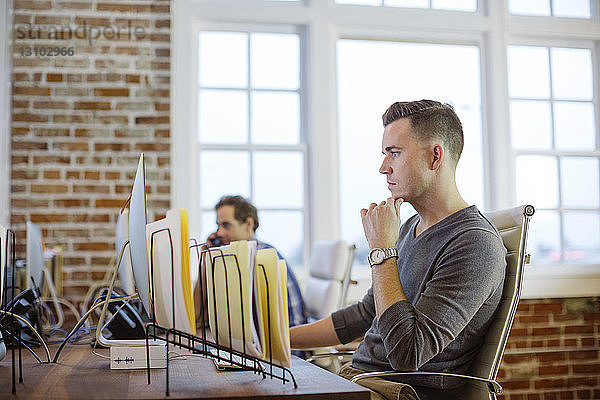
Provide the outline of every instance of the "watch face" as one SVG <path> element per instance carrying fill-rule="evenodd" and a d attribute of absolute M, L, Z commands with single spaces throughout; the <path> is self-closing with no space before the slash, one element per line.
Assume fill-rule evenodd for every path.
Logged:
<path fill-rule="evenodd" d="M 384 251 L 381 249 L 377 248 L 372 250 L 370 254 L 371 264 L 377 264 L 381 263 L 384 259 Z"/>

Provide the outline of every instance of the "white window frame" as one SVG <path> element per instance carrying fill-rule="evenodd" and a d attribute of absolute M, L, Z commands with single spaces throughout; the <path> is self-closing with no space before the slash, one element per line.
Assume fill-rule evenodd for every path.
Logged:
<path fill-rule="evenodd" d="M 478 0 L 478 11 L 474 13 L 442 10 L 343 5 L 336 5 L 333 0 L 308 0 L 296 2 L 282 2 L 263 0 L 178 0 L 173 6 L 171 121 L 172 134 L 171 175 L 172 206 L 187 207 L 192 214 L 193 189 L 189 183 L 198 181 L 195 155 L 189 153 L 196 144 L 196 136 L 188 132 L 196 132 L 196 90 L 189 90 L 189 82 L 197 82 L 197 33 L 203 23 L 224 22 L 230 24 L 272 24 L 305 27 L 305 37 L 301 41 L 306 89 L 303 107 L 308 145 L 307 180 L 308 211 L 306 230 L 307 244 L 320 239 L 336 239 L 340 237 L 338 132 L 337 111 L 336 43 L 338 39 L 357 39 L 419 41 L 459 44 L 479 44 L 481 57 L 482 111 L 484 158 L 485 201 L 487 209 L 499 209 L 514 206 L 515 190 L 514 156 L 510 142 L 509 106 L 506 45 L 522 38 L 543 42 L 561 40 L 592 40 L 596 49 L 600 48 L 600 0 L 592 0 L 593 18 L 589 20 L 549 17 L 533 17 L 508 14 L 508 0 Z M 600 295 L 600 266 L 569 266 L 565 268 L 537 267 L 533 265 L 526 268 L 523 298 L 590 296 Z M 594 59 L 595 99 L 598 99 L 599 74 L 598 50 Z M 505 161 L 507 154 L 513 160 L 507 170 Z M 600 116 L 596 105 L 596 124 L 600 126 Z"/>

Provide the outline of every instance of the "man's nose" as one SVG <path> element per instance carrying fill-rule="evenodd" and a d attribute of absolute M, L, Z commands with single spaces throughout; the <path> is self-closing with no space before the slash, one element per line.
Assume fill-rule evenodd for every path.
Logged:
<path fill-rule="evenodd" d="M 218 227 L 218 228 L 216 232 L 217 236 L 222 237 L 224 232 L 224 231 L 223 227 L 219 226 Z"/>
<path fill-rule="evenodd" d="M 387 157 L 385 157 L 379 169 L 379 172 L 382 174 L 391 174 L 392 171 L 387 160 Z"/>

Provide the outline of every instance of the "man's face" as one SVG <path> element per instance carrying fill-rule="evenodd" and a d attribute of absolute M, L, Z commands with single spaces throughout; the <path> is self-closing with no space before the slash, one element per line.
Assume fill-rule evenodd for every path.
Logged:
<path fill-rule="evenodd" d="M 382 143 L 382 151 L 385 157 L 378 172 L 386 175 L 389 190 L 394 199 L 402 198 L 411 203 L 419 198 L 425 193 L 431 182 L 430 170 L 428 156 L 429 145 L 411 136 L 411 121 L 407 118 L 402 118 L 387 125 L 384 131 Z"/>
<path fill-rule="evenodd" d="M 247 240 L 253 237 L 253 222 L 251 218 L 244 222 L 241 222 L 235 219 L 234 214 L 234 207 L 230 205 L 226 205 L 216 209 L 216 222 L 218 226 L 217 235 L 221 240 L 223 244 L 228 244 L 232 241 Z"/>

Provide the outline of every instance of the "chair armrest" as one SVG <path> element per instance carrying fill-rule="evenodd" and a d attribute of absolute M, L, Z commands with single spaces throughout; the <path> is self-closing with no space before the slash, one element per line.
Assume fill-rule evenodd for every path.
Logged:
<path fill-rule="evenodd" d="M 458 374 L 438 372 L 412 371 L 408 372 L 390 371 L 378 371 L 376 372 L 369 372 L 356 375 L 350 380 L 353 382 L 357 382 L 363 379 L 373 377 L 380 377 L 403 376 L 411 375 L 416 376 L 443 376 L 459 378 L 478 381 L 487 383 L 490 392 L 496 394 L 501 394 L 503 390 L 501 386 L 497 381 L 489 379 L 472 376 Z"/>

